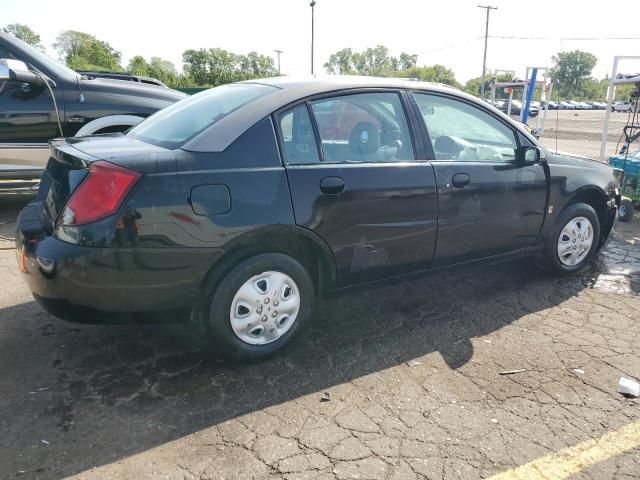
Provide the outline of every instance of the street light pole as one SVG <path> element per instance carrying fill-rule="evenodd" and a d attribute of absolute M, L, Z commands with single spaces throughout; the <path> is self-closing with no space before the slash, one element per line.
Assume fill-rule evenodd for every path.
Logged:
<path fill-rule="evenodd" d="M 497 7 L 490 6 L 488 5 L 484 6 L 480 5 L 477 5 L 478 8 L 482 8 L 486 9 L 486 22 L 485 35 L 484 50 L 483 61 L 481 87 L 481 98 L 484 98 L 485 86 L 486 65 L 487 47 L 488 41 L 489 19 L 490 10 L 497 10 Z"/>
<path fill-rule="evenodd" d="M 280 55 L 283 53 L 285 53 L 281 50 L 275 49 L 274 51 L 277 55 L 277 59 L 278 73 L 280 76 L 281 72 Z"/>
<path fill-rule="evenodd" d="M 311 75 L 315 74 L 314 73 L 314 8 L 316 4 L 316 0 L 311 0 L 310 4 L 311 10 Z"/>

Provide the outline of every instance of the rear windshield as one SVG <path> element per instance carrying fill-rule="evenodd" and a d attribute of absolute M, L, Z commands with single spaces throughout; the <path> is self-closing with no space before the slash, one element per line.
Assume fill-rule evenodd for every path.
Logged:
<path fill-rule="evenodd" d="M 165 148 L 173 149 L 179 147 L 191 138 L 218 121 L 233 111 L 254 100 L 274 91 L 275 87 L 259 84 L 227 84 L 194 95 L 159 111 L 130 130 L 127 135 L 148 143 Z"/>

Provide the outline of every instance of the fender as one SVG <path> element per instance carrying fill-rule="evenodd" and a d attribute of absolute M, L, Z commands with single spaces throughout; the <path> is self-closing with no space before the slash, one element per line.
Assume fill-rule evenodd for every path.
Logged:
<path fill-rule="evenodd" d="M 143 118 L 138 116 L 130 115 L 112 115 L 103 117 L 93 120 L 82 127 L 74 136 L 84 136 L 91 135 L 102 129 L 113 126 L 127 126 L 129 127 L 134 126 L 141 122 Z"/>

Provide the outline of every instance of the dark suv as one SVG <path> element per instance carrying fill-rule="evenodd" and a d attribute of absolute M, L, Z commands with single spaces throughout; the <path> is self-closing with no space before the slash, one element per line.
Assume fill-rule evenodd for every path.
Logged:
<path fill-rule="evenodd" d="M 485 103 L 447 86 L 408 81 L 356 77 L 300 80 L 283 77 L 221 86 L 184 99 L 140 123 L 127 133 L 55 140 L 37 201 L 24 208 L 18 220 L 17 245 L 19 267 L 34 296 L 47 310 L 63 318 L 96 321 L 105 320 L 104 312 L 145 312 L 184 308 L 205 325 L 225 351 L 240 358 L 261 358 L 287 345 L 309 320 L 316 295 L 417 272 L 526 255 L 539 255 L 550 270 L 564 275 L 580 270 L 608 238 L 620 199 L 617 180 L 610 166 L 575 156 L 550 154 L 519 124 Z"/>
<path fill-rule="evenodd" d="M 9 34 L 0 32 L 0 196 L 23 194 L 34 194 L 48 158 L 48 141 L 55 137 L 93 134 L 103 132 L 124 131 L 139 122 L 145 117 L 185 97 L 183 93 L 166 88 L 159 88 L 141 83 L 86 77 L 52 60 L 40 51 Z"/>

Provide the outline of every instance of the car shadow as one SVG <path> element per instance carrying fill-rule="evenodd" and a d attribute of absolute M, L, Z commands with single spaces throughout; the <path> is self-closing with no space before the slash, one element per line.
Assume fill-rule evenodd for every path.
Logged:
<path fill-rule="evenodd" d="M 559 304 L 588 287 L 594 272 L 561 279 L 542 275 L 528 259 L 515 262 L 408 281 L 321 301 L 308 332 L 283 354 L 261 363 L 243 365 L 224 360 L 208 346 L 198 326 L 181 324 L 163 325 L 101 326 L 78 325 L 56 320 L 31 302 L 0 310 L 0 326 L 11 333 L 0 336 L 0 356 L 5 372 L 0 391 L 3 406 L 0 421 L 7 435 L 0 445 L 0 462 L 11 477 L 20 470 L 40 478 L 58 478 L 127 457 L 230 419 L 311 394 L 321 394 L 332 387 L 437 352 L 451 369 L 459 369 L 474 356 L 474 341 L 524 317 Z"/>

